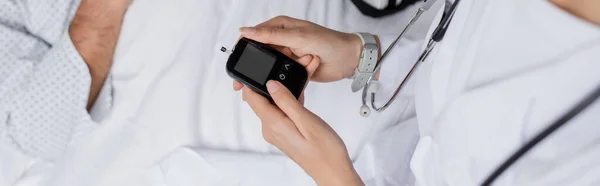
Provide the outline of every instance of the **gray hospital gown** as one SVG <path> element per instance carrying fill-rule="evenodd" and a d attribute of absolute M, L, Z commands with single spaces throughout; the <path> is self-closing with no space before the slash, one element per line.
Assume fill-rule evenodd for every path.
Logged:
<path fill-rule="evenodd" d="M 51 160 L 60 156 L 72 138 L 74 128 L 83 123 L 92 123 L 86 107 L 91 79 L 86 64 L 76 50 L 68 35 L 68 27 L 78 5 L 78 0 L 0 0 L 0 145 L 11 148 L 27 156 L 44 160 Z"/>

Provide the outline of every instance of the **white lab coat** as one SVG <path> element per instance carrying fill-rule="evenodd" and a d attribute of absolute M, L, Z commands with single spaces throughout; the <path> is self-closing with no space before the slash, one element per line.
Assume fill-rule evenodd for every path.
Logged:
<path fill-rule="evenodd" d="M 600 83 L 600 27 L 580 19 L 543 0 L 462 0 L 445 38 L 432 53 L 418 72 L 413 84 L 403 96 L 414 94 L 417 119 L 420 136 L 410 164 L 418 186 L 461 186 L 478 185 L 503 161 L 518 148 L 574 105 Z M 539 145 L 500 177 L 494 185 L 544 185 L 600 185 L 600 102 L 597 102 Z M 415 61 L 399 60 L 401 53 L 384 60 L 380 81 L 383 87 L 382 95 L 389 95 L 404 76 L 403 72 Z M 390 37 L 383 37 L 383 43 L 390 43 Z M 439 21 L 433 21 L 430 34 Z"/>

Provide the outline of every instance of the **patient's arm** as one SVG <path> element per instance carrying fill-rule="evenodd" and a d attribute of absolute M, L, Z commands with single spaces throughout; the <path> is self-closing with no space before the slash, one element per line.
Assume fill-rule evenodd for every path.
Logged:
<path fill-rule="evenodd" d="M 77 50 L 88 66 L 91 78 L 91 83 L 89 96 L 86 109 L 90 109 L 97 97 L 102 87 L 110 69 L 113 61 L 113 56 L 123 20 L 124 13 L 132 0 L 104 0 L 100 1 L 94 0 L 83 0 L 77 12 L 69 29 L 69 34 Z"/>
<path fill-rule="evenodd" d="M 0 147 L 7 147 L 20 154 L 42 160 L 51 160 L 60 156 L 71 139 L 75 126 L 91 123 L 86 107 L 92 103 L 99 90 L 111 64 L 113 52 L 124 13 L 130 0 L 83 0 L 78 12 L 77 0 L 29 0 L 27 1 L 9 1 L 12 3 L 0 3 L 0 127 Z M 74 18 L 74 25 L 70 24 Z"/>

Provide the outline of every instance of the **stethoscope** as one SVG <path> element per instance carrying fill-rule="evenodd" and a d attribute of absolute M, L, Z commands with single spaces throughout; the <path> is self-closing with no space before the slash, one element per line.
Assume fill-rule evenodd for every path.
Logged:
<path fill-rule="evenodd" d="M 504 161 L 487 177 L 482 181 L 481 186 L 489 186 L 515 163 L 538 144 L 574 118 L 600 98 L 600 85 L 598 85 L 591 93 L 587 95 L 572 108 L 562 115 L 550 125 L 524 144 L 515 152 Z M 434 31 L 425 49 L 421 54 L 418 59 L 389 100 L 381 107 L 376 107 L 374 103 L 375 101 L 375 92 L 371 90 L 371 106 L 375 111 L 380 112 L 384 111 L 395 99 L 406 83 L 413 75 L 419 67 L 426 59 L 437 43 L 442 40 L 451 21 L 460 0 L 455 0 L 448 11 L 446 11 L 440 23 Z M 430 8 L 434 4 L 436 0 L 425 0 L 424 4 L 413 16 L 408 24 L 390 46 L 386 50 L 379 61 L 376 67 L 376 72 L 380 68 L 382 59 L 388 54 L 395 45 L 404 35 L 422 14 Z M 367 80 L 367 85 L 363 88 L 362 97 L 363 106 L 361 108 L 361 115 L 368 116 L 370 111 L 366 103 L 367 93 L 373 81 L 372 76 Z"/>
<path fill-rule="evenodd" d="M 374 83 L 373 76 L 368 79 L 365 87 L 363 87 L 362 96 L 362 104 L 360 112 L 363 117 L 368 117 L 370 114 L 370 109 L 367 105 L 367 96 L 369 91 L 371 94 L 371 108 L 378 112 L 383 112 L 395 99 L 418 69 L 422 63 L 426 60 L 430 53 L 435 47 L 437 43 L 442 41 L 445 35 L 447 29 L 455 13 L 458 3 L 459 5 L 460 0 L 455 0 L 448 11 L 445 12 L 441 21 L 432 34 L 425 49 L 421 54 L 401 83 L 387 102 L 382 106 L 378 108 L 375 104 L 375 100 L 376 94 L 371 87 Z M 421 16 L 425 12 L 429 10 L 434 5 L 437 0 L 425 0 L 424 4 L 423 4 L 411 18 L 408 24 L 386 50 L 378 61 L 375 72 L 379 70 L 384 59 L 391 51 L 399 40 L 401 40 L 407 32 Z"/>

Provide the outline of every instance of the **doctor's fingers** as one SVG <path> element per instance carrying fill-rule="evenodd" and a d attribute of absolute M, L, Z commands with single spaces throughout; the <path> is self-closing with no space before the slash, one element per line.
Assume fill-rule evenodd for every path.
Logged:
<path fill-rule="evenodd" d="M 320 59 L 318 56 L 310 55 L 304 55 L 304 56 L 296 58 L 295 60 L 303 66 L 306 70 L 308 74 L 308 78 L 310 79 L 310 78 L 314 73 L 319 66 L 320 64 Z"/>
<path fill-rule="evenodd" d="M 257 34 L 264 34 L 264 31 L 291 29 L 303 24 L 309 23 L 309 22 L 293 18 L 286 16 L 278 16 L 257 25 L 253 27 L 244 27 L 240 28 L 240 32 L 243 34 L 238 38 L 238 42 L 242 37 L 245 37 L 259 41 L 264 43 L 277 45 L 284 46 L 280 44 L 273 43 L 265 41 L 259 40 L 255 37 Z M 258 27 L 265 28 L 257 32 Z"/>
<path fill-rule="evenodd" d="M 307 33 L 302 32 L 300 29 L 294 28 L 290 29 L 286 29 L 271 27 L 244 27 L 239 29 L 242 34 L 243 38 L 244 37 L 264 43 L 269 44 L 282 46 L 291 48 L 295 52 L 299 52 L 296 50 L 303 47 L 306 42 Z M 297 56 L 302 56 L 306 54 L 300 53 L 295 53 Z"/>
<path fill-rule="evenodd" d="M 310 24 L 310 22 L 303 20 L 294 18 L 287 16 L 281 15 L 270 19 L 266 21 L 255 26 L 256 27 L 269 27 L 286 29 L 293 28 L 305 25 Z"/>
<path fill-rule="evenodd" d="M 284 142 L 288 140 L 302 140 L 303 138 L 302 134 L 298 130 L 291 120 L 280 110 L 276 106 L 272 104 L 265 98 L 261 95 L 257 93 L 246 87 L 244 87 L 242 91 L 243 91 L 244 100 L 246 101 L 255 113 L 260 119 L 262 123 L 263 132 L 263 136 L 267 142 L 277 146 Z"/>
<path fill-rule="evenodd" d="M 242 99 L 247 102 L 250 107 L 261 120 L 272 120 L 276 119 L 280 120 L 287 119 L 287 116 L 275 106 L 270 103 L 266 98 L 247 87 L 242 87 Z"/>
<path fill-rule="evenodd" d="M 315 117 L 310 111 L 305 108 L 301 102 L 297 100 L 293 94 L 284 86 L 278 81 L 270 80 L 267 84 L 267 88 L 270 95 L 279 109 L 290 118 L 292 122 L 296 123 L 296 128 L 300 129 L 304 122 L 312 117 Z"/>
<path fill-rule="evenodd" d="M 305 68 L 307 71 L 309 80 L 313 78 L 312 77 L 317 70 L 320 65 L 321 59 L 320 61 L 320 57 L 311 55 L 305 55 L 305 56 L 299 59 L 298 58 L 298 62 L 302 64 Z M 299 97 L 298 100 L 300 103 L 300 104 L 304 105 L 305 101 L 304 103 L 305 98 L 304 95 L 304 90 Z M 306 88 L 308 84 L 311 81 L 307 81 L 305 85 L 304 84 L 304 88 Z"/>
<path fill-rule="evenodd" d="M 233 85 L 234 91 L 238 91 L 242 89 L 244 86 L 243 84 L 235 80 L 233 80 Z"/>

